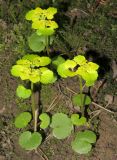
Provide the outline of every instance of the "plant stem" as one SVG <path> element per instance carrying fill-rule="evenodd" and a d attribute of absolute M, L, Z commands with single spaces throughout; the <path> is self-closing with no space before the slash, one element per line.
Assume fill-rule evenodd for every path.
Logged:
<path fill-rule="evenodd" d="M 37 130 L 37 109 L 35 107 L 35 102 L 34 89 L 34 85 L 31 81 L 31 86 L 32 94 L 31 98 L 32 104 L 32 111 L 34 124 L 34 132 L 38 131 Z"/>
<path fill-rule="evenodd" d="M 83 96 L 82 90 L 83 92 L 82 80 L 81 76 L 79 76 L 79 80 L 80 88 L 80 92 L 81 104 L 80 108 L 81 107 L 82 116 L 84 116 L 84 112 L 83 99 L 82 95 Z"/>
<path fill-rule="evenodd" d="M 49 48 L 49 37 L 47 35 L 45 38 L 46 48 L 46 50 L 49 57 L 49 51 L 48 46 Z"/>

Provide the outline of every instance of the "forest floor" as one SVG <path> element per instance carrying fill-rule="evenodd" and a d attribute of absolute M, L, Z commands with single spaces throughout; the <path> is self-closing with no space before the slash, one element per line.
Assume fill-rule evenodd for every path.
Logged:
<path fill-rule="evenodd" d="M 116 61 L 117 55 L 116 44 L 112 45 L 114 43 L 115 39 L 112 42 L 111 38 L 113 39 L 115 32 L 116 26 L 115 21 L 117 17 L 114 11 L 111 13 L 112 3 L 107 10 L 116 17 L 112 17 L 109 19 L 113 18 L 113 31 L 112 37 L 109 37 L 112 34 L 107 33 L 108 37 L 104 37 L 110 41 L 106 41 L 110 47 L 108 50 L 110 53 L 107 53 L 104 44 L 104 40 L 97 46 L 96 50 L 97 54 L 102 49 L 104 52 L 100 60 L 102 59 L 101 66 L 105 67 L 102 64 L 108 63 L 110 69 L 104 67 L 103 71 L 107 72 L 104 77 L 100 78 L 95 85 L 91 90 L 92 98 L 94 95 L 94 101 L 100 105 L 101 106 L 91 105 L 90 107 L 92 111 L 98 110 L 100 112 L 98 114 L 94 114 L 92 125 L 97 135 L 98 135 L 96 144 L 94 145 L 92 150 L 90 154 L 86 155 L 80 155 L 76 153 L 72 150 L 70 145 L 73 138 L 72 136 L 67 138 L 64 140 L 57 140 L 47 132 L 47 138 L 36 151 L 25 151 L 21 149 L 18 143 L 18 135 L 20 134 L 20 130 L 16 129 L 14 125 L 14 119 L 19 112 L 29 109 L 30 99 L 25 102 L 20 100 L 16 96 L 16 88 L 19 82 L 21 81 L 11 76 L 10 71 L 11 67 L 15 62 L 18 58 L 25 54 L 30 49 L 27 47 L 26 36 L 28 33 L 27 26 L 28 24 L 22 19 L 27 10 L 36 7 L 39 3 L 31 1 L 28 5 L 27 2 L 18 1 L 16 5 L 15 1 L 0 1 L 2 6 L 1 10 L 0 21 L 0 36 L 1 34 L 0 43 L 0 160 L 64 160 L 117 160 L 117 89 L 117 71 L 116 73 L 117 68 Z M 44 106 L 43 110 L 45 111 L 51 106 L 51 113 L 62 112 L 68 114 L 73 113 L 73 105 L 71 101 L 71 98 L 73 94 L 78 92 L 79 88 L 78 87 L 77 77 L 70 79 L 59 79 L 55 84 L 49 85 L 42 85 L 41 92 L 41 105 Z M 95 46 L 92 47 L 92 42 L 90 41 L 88 42 L 83 40 L 81 43 L 81 47 L 86 47 L 86 43 L 88 43 L 88 51 L 94 49 Z M 100 42 L 94 36 L 89 38 L 97 43 Z M 65 47 L 61 46 L 60 52 L 66 52 Z M 56 42 L 54 47 L 58 51 L 59 44 L 57 47 Z M 87 22 L 92 24 L 97 25 L 91 21 Z M 102 18 L 97 23 L 102 22 Z M 102 57 L 108 57 L 107 59 L 103 59 Z M 105 110 L 105 106 L 109 103 L 109 104 Z M 86 34 L 90 36 L 90 32 Z M 100 84 L 99 90 L 94 88 L 98 88 Z M 54 101 L 54 105 L 51 105 L 53 101 Z M 109 61 L 104 62 L 104 61 L 109 59 Z M 81 22 L 83 19 L 81 16 Z M 106 33 L 106 30 L 102 35 Z M 101 82 L 104 85 L 100 85 Z M 20 16 L 17 14 L 21 13 Z M 97 34 L 95 30 L 95 34 Z M 79 50 L 81 49 L 79 46 Z M 103 106 L 102 108 L 99 107 Z"/>

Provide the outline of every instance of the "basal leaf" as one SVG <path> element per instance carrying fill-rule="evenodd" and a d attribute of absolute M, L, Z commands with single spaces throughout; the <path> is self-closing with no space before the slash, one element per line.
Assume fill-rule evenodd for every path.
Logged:
<path fill-rule="evenodd" d="M 31 150 L 35 149 L 40 145 L 42 141 L 42 137 L 40 133 L 36 132 L 32 133 L 28 131 L 26 131 L 22 133 L 19 138 L 19 143 L 22 148 L 26 150 Z"/>
<path fill-rule="evenodd" d="M 30 113 L 28 112 L 24 112 L 22 113 L 18 116 L 16 117 L 15 122 L 15 126 L 18 128 L 22 128 L 26 127 L 31 120 L 32 117 Z"/>
<path fill-rule="evenodd" d="M 73 124 L 77 126 L 81 126 L 86 124 L 86 118 L 84 117 L 79 118 L 79 115 L 77 114 L 72 114 L 71 116 L 71 120 Z"/>
<path fill-rule="evenodd" d="M 39 118 L 41 121 L 40 128 L 45 129 L 49 126 L 50 122 L 50 118 L 48 114 L 46 113 L 42 113 L 39 117 Z"/>
<path fill-rule="evenodd" d="M 16 91 L 17 96 L 20 98 L 21 98 L 25 99 L 30 97 L 31 95 L 31 90 L 30 89 L 26 89 L 23 85 L 19 85 Z"/>
<path fill-rule="evenodd" d="M 53 135 L 58 139 L 63 139 L 69 136 L 70 135 L 73 128 L 72 123 L 70 118 L 68 118 L 68 116 L 62 113 L 56 113 L 56 114 L 52 116 L 52 119 L 51 128 L 53 128 Z"/>
<path fill-rule="evenodd" d="M 77 134 L 78 137 L 77 138 L 81 141 L 85 141 L 89 143 L 95 143 L 96 141 L 96 136 L 94 132 L 89 130 L 87 130 L 83 132 L 79 132 L 78 136 Z"/>
<path fill-rule="evenodd" d="M 91 151 L 92 145 L 89 143 L 85 141 L 81 141 L 77 140 L 78 141 L 74 140 L 71 144 L 73 150 L 76 152 L 80 154 L 86 154 Z"/>
<path fill-rule="evenodd" d="M 83 132 L 82 131 L 78 132 L 76 136 L 74 141 L 71 143 L 72 147 L 73 150 L 80 154 L 86 154 L 91 151 L 92 145 L 91 144 L 96 142 L 96 136 L 94 132 L 87 130 Z"/>
<path fill-rule="evenodd" d="M 81 99 L 81 95 L 79 94 L 77 94 L 72 97 L 72 101 L 75 106 L 82 106 L 82 102 L 83 102 L 83 105 L 88 105 L 92 102 L 91 101 L 90 97 L 84 94 L 82 94 L 82 100 Z"/>

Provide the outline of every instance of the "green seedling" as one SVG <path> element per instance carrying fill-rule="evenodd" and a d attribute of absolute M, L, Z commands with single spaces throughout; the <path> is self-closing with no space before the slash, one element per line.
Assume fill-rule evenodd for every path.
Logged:
<path fill-rule="evenodd" d="M 77 56 L 72 60 L 66 60 L 60 56 L 53 58 L 53 60 L 46 56 L 41 56 L 33 54 L 27 54 L 20 59 L 16 61 L 16 64 L 12 66 L 11 70 L 11 74 L 16 77 L 24 81 L 28 82 L 30 84 L 29 89 L 22 85 L 18 85 L 16 90 L 16 94 L 19 98 L 26 99 L 31 97 L 31 107 L 32 115 L 30 112 L 26 111 L 18 115 L 15 119 L 15 126 L 19 129 L 25 128 L 26 130 L 32 121 L 33 127 L 34 132 L 24 131 L 19 137 L 19 143 L 22 148 L 26 150 L 33 150 L 37 148 L 42 142 L 42 136 L 40 130 L 44 132 L 46 128 L 51 127 L 54 138 L 55 137 L 58 139 L 64 139 L 71 135 L 72 131 L 73 131 L 75 126 L 80 127 L 78 126 L 83 126 L 87 124 L 87 120 L 84 116 L 84 105 L 90 105 L 91 101 L 90 97 L 82 93 L 83 89 L 82 84 L 84 79 L 86 86 L 92 86 L 96 80 L 98 76 L 97 70 L 99 66 L 92 62 L 87 61 L 84 56 Z M 77 76 L 79 77 L 80 87 L 80 94 L 75 95 L 72 99 L 75 106 L 80 106 L 82 111 L 82 115 L 76 114 L 72 114 L 71 117 L 63 113 L 56 113 L 51 117 L 46 113 L 40 113 L 40 107 L 35 102 L 35 86 L 37 85 L 54 83 L 57 78 L 52 70 L 48 68 L 51 62 L 54 67 L 60 76 L 64 78 L 70 77 Z M 26 14 L 26 19 L 32 22 L 32 27 L 35 31 L 28 39 L 29 47 L 35 52 L 47 51 L 49 56 L 48 46 L 53 43 L 53 35 L 58 27 L 57 23 L 53 20 L 54 16 L 57 12 L 57 8 L 50 7 L 47 9 L 43 9 L 39 8 L 34 9 L 30 11 Z M 95 143 L 96 139 L 96 134 L 89 130 L 83 132 L 79 132 L 76 136 L 75 140 L 70 144 L 75 152 L 82 154 L 86 154 L 91 150 L 92 146 L 91 144 Z"/>
<path fill-rule="evenodd" d="M 98 77 L 98 73 L 97 71 L 99 67 L 96 63 L 90 62 L 87 61 L 84 56 L 80 55 L 76 56 L 71 60 L 61 61 L 61 58 L 60 61 L 61 62 L 58 66 L 58 63 L 59 59 L 53 61 L 55 62 L 52 63 L 55 63 L 57 68 L 57 71 L 60 76 L 64 78 L 78 76 L 79 80 L 79 85 L 80 93 L 73 96 L 72 99 L 73 104 L 77 107 L 77 106 L 80 107 L 81 111 L 81 117 L 77 114 L 72 114 L 71 116 L 71 120 L 73 125 L 78 126 L 88 125 L 87 121 L 85 117 L 84 110 L 85 112 L 85 106 L 91 104 L 91 99 L 88 95 L 84 94 L 83 93 L 83 84 L 88 87 L 94 85 L 94 84 Z M 72 143 L 72 149 L 81 154 L 85 154 L 89 152 L 90 151 L 92 147 L 91 143 L 95 143 L 96 139 L 96 136 L 94 132 L 90 131 L 87 131 L 83 132 L 79 132 L 76 137 L 74 141 Z M 93 139 L 92 141 L 91 137 L 92 135 Z M 57 60 L 57 64 L 56 62 Z"/>
<path fill-rule="evenodd" d="M 81 93 L 76 95 L 71 99 L 73 100 L 73 104 L 77 106 L 81 107 L 82 112 L 82 116 L 84 116 L 84 107 L 85 105 L 89 105 L 91 102 L 91 101 L 90 97 L 84 94 L 83 93 L 83 80 L 85 83 L 84 85 L 88 87 L 94 85 L 94 83 L 97 79 L 98 77 L 98 73 L 97 71 L 99 67 L 96 63 L 90 62 L 87 61 L 84 56 L 80 55 L 73 57 L 73 60 L 67 60 L 61 64 L 59 66 L 58 64 L 57 70 L 59 75 L 64 78 L 78 76 L 79 80 L 80 92 Z"/>
<path fill-rule="evenodd" d="M 33 51 L 37 51 L 40 52 L 44 50 L 45 47 L 47 51 L 47 53 L 49 53 L 48 48 L 49 45 L 52 44 L 53 40 L 53 34 L 55 33 L 55 29 L 59 28 L 58 27 L 58 24 L 53 20 L 54 16 L 57 12 L 57 9 L 53 7 L 49 7 L 48 9 L 42 9 L 38 7 L 37 8 L 29 11 L 26 15 L 26 20 L 32 21 L 32 29 L 36 30 L 35 31 L 35 33 L 34 33 L 30 36 L 28 40 L 29 44 L 29 46 Z"/>
<path fill-rule="evenodd" d="M 17 61 L 16 60 L 16 65 L 12 66 L 11 73 L 13 76 L 18 77 L 20 77 L 22 81 L 23 80 L 29 81 L 31 85 L 30 88 L 31 89 L 26 89 L 23 85 L 19 85 L 16 91 L 17 96 L 24 99 L 29 98 L 31 95 L 32 105 L 32 115 L 28 112 L 24 112 L 19 115 L 15 120 L 15 126 L 18 128 L 22 128 L 26 127 L 31 120 L 33 114 L 34 131 L 33 135 L 31 132 L 27 131 L 22 133 L 19 139 L 19 143 L 24 149 L 29 150 L 37 148 L 41 143 L 42 138 L 40 134 L 37 131 L 38 113 L 38 107 L 37 109 L 35 105 L 34 90 L 34 86 L 36 83 L 43 84 L 47 84 L 52 83 L 56 81 L 56 77 L 52 71 L 46 67 L 44 67 L 51 63 L 51 59 L 48 57 L 41 57 L 37 55 L 27 54 L 21 59 Z M 40 128 L 44 129 L 47 128 L 50 122 L 49 116 L 45 113 L 44 115 L 44 113 L 39 116 L 39 117 L 41 121 Z"/>

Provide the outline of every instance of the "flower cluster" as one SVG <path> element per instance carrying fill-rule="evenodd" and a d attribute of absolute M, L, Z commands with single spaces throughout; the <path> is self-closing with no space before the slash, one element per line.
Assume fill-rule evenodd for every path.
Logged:
<path fill-rule="evenodd" d="M 68 76 L 71 77 L 78 75 L 82 77 L 86 82 L 87 87 L 88 86 L 92 86 L 96 80 L 98 76 L 98 75 L 97 71 L 99 67 L 96 63 L 90 62 L 87 61 L 84 56 L 78 55 L 79 56 L 75 56 L 73 60 L 67 60 L 63 63 L 59 65 L 57 70 L 59 75 L 61 75 L 61 77 L 67 78 Z"/>
<path fill-rule="evenodd" d="M 58 13 L 57 12 L 57 9 L 52 7 L 50 7 L 47 9 L 42 9 L 38 7 L 37 8 L 30 11 L 26 14 L 26 19 L 32 21 L 32 28 L 37 30 L 37 34 L 40 35 L 52 35 L 55 31 L 56 28 L 58 28 L 58 25 L 55 21 L 51 20 L 54 18 L 54 14 Z"/>
<path fill-rule="evenodd" d="M 44 84 L 53 83 L 56 79 L 56 77 L 55 77 L 53 72 L 46 67 L 43 67 L 51 63 L 51 59 L 48 57 L 41 57 L 37 55 L 30 55 L 32 54 L 28 55 L 30 54 L 26 55 L 21 59 L 16 62 L 16 65 L 13 66 L 11 70 L 11 74 L 16 77 L 20 77 L 23 80 L 29 80 L 34 83 L 40 82 Z"/>

